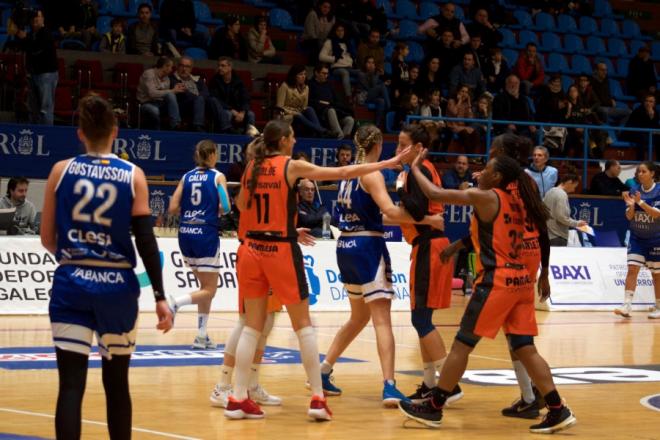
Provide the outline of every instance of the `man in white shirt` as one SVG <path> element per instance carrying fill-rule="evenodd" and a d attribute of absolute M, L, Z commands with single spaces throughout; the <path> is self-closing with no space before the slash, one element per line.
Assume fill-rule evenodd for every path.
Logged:
<path fill-rule="evenodd" d="M 567 246 L 569 228 L 573 228 L 586 226 L 587 222 L 580 220 L 575 220 L 570 217 L 570 207 L 568 197 L 568 193 L 574 193 L 579 183 L 579 179 L 577 175 L 569 173 L 561 177 L 559 185 L 548 190 L 543 200 L 550 212 L 550 218 L 547 222 L 549 239 L 552 246 Z"/>

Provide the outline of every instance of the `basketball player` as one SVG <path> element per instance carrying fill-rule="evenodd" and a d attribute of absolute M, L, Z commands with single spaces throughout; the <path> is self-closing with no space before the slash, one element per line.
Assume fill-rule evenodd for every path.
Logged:
<path fill-rule="evenodd" d="M 656 183 L 660 175 L 660 167 L 650 161 L 646 161 L 639 164 L 637 177 L 640 183 L 631 190 L 629 194 L 623 194 L 626 205 L 625 215 L 630 222 L 630 239 L 628 249 L 628 270 L 625 283 L 625 296 L 623 305 L 615 310 L 616 314 L 626 318 L 631 318 L 632 302 L 640 268 L 645 265 L 652 273 L 656 301 L 654 309 L 648 316 L 649 319 L 660 319 L 660 186 Z"/>
<path fill-rule="evenodd" d="M 225 411 L 225 416 L 232 419 L 263 418 L 264 414 L 256 403 L 248 398 L 250 366 L 263 328 L 267 312 L 267 298 L 270 289 L 286 308 L 299 341 L 301 356 L 312 391 L 312 400 L 307 414 L 314 420 L 330 420 L 332 415 L 323 396 L 317 343 L 309 314 L 308 290 L 300 248 L 296 242 L 297 234 L 295 227 L 297 213 L 295 183 L 300 177 L 315 180 L 333 180 L 350 178 L 398 165 L 401 156 L 377 163 L 330 168 L 319 167 L 305 161 L 289 159 L 296 139 L 290 125 L 282 121 L 270 121 L 263 130 L 263 144 L 255 149 L 255 159 L 249 163 L 243 176 L 237 206 L 241 211 L 240 223 L 245 233 L 244 249 L 237 262 L 237 271 L 239 286 L 239 296 L 244 302 L 246 324 L 241 334 L 236 351 L 236 373 L 235 388 Z"/>
<path fill-rule="evenodd" d="M 432 200 L 445 203 L 475 206 L 471 227 L 472 239 L 477 255 L 477 276 L 474 292 L 461 322 L 460 327 L 431 399 L 421 404 L 400 402 L 400 409 L 407 417 L 432 427 L 438 427 L 442 418 L 442 409 L 449 395 L 464 373 L 470 353 L 482 337 L 494 338 L 502 326 L 506 334 L 510 346 L 544 396 L 549 411 L 541 422 L 530 427 L 532 433 L 550 433 L 565 429 L 576 423 L 576 419 L 568 407 L 564 405 L 556 389 L 547 363 L 535 350 L 533 338 L 537 333 L 531 277 L 520 256 L 527 215 L 537 226 L 547 221 L 547 209 L 533 196 L 535 189 L 516 161 L 506 156 L 500 156 L 490 160 L 480 177 L 479 187 L 461 191 L 439 189 L 420 172 L 419 165 L 423 158 L 423 152 L 414 160 L 412 171 L 422 190 Z M 508 186 L 512 183 L 517 183 L 516 189 Z"/>
<path fill-rule="evenodd" d="M 392 285 L 390 259 L 383 234 L 383 215 L 389 223 L 415 222 L 403 208 L 394 205 L 387 191 L 382 173 L 372 172 L 364 176 L 342 181 L 338 190 L 337 207 L 341 235 L 337 242 L 337 262 L 345 288 L 349 294 L 351 313 L 349 320 L 340 329 L 335 337 L 321 366 L 324 391 L 327 395 L 339 395 L 342 391 L 330 380 L 333 366 L 337 359 L 371 319 L 375 330 L 379 356 L 383 375 L 382 404 L 387 407 L 395 407 L 399 401 L 408 399 L 396 388 L 394 377 L 394 364 L 395 346 L 390 316 L 391 302 L 394 296 Z M 356 163 L 375 163 L 381 155 L 383 138 L 379 129 L 372 124 L 359 127 L 354 139 L 357 150 Z M 442 216 L 433 217 L 423 215 L 417 221 L 444 227 Z"/>
<path fill-rule="evenodd" d="M 56 255 L 59 265 L 55 272 L 49 310 L 59 376 L 59 389 L 55 419 L 56 437 L 60 439 L 79 439 L 81 434 L 81 406 L 86 383 L 88 360 L 94 333 L 102 356 L 102 379 L 106 395 L 108 431 L 111 439 L 127 439 L 131 437 L 132 411 L 128 379 L 130 357 L 135 348 L 140 287 L 133 270 L 137 262 L 129 231 L 132 227 L 138 251 L 150 279 L 156 301 L 157 328 L 166 332 L 172 327 L 172 315 L 165 300 L 158 247 L 153 232 L 148 200 L 146 178 L 140 168 L 111 154 L 111 147 L 119 131 L 111 104 L 94 94 L 80 100 L 78 137 L 85 147 L 86 153 L 57 163 L 53 167 L 46 184 L 41 231 L 41 240 L 44 247 Z"/>
<path fill-rule="evenodd" d="M 200 286 L 199 290 L 176 297 L 170 294 L 167 299 L 174 315 L 184 305 L 196 304 L 198 311 L 198 333 L 192 345 L 193 349 L 214 349 L 218 346 L 208 336 L 207 327 L 212 300 L 216 294 L 220 267 L 220 243 L 218 231 L 218 219 L 220 215 L 229 213 L 231 209 L 228 196 L 225 176 L 214 167 L 217 161 L 217 144 L 211 140 L 202 140 L 196 145 L 194 157 L 197 166 L 182 177 L 170 201 L 169 213 L 181 215 L 178 233 L 178 241 L 184 262 L 192 271 Z"/>

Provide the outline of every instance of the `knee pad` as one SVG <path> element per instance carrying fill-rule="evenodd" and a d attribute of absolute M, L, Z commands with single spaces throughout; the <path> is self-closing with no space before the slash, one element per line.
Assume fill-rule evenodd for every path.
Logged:
<path fill-rule="evenodd" d="M 519 349 L 529 345 L 534 345 L 534 340 L 533 336 L 527 335 L 522 335 L 508 334 L 507 337 L 509 343 L 510 349 L 514 352 Z"/>
<path fill-rule="evenodd" d="M 481 338 L 481 337 L 474 334 L 475 333 L 470 332 L 460 329 L 457 333 L 455 339 L 456 340 L 472 348 L 476 347 Z"/>
<path fill-rule="evenodd" d="M 411 313 L 411 321 L 413 326 L 418 334 L 419 338 L 423 338 L 430 333 L 435 330 L 435 326 L 433 325 L 432 320 L 433 309 L 427 308 L 422 308 L 420 309 L 414 309 Z"/>

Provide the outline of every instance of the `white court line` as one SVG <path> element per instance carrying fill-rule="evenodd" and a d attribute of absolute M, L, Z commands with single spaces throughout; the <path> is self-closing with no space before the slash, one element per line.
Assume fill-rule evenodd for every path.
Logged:
<path fill-rule="evenodd" d="M 504 359 L 492 357 L 473 354 L 470 354 L 470 358 L 471 357 L 490 360 L 508 363 L 512 362 L 510 358 L 508 359 Z M 395 346 L 419 350 L 419 345 L 413 345 L 401 343 L 396 343 L 395 341 Z M 377 341 L 373 339 L 363 338 L 359 338 L 360 341 L 364 341 L 373 343 L 377 343 Z M 336 335 L 325 333 L 317 332 L 317 335 L 325 336 L 329 337 L 333 337 Z"/>
<path fill-rule="evenodd" d="M 133 427 L 132 430 L 136 432 L 139 432 L 151 434 L 169 438 L 184 440 L 202 440 L 198 438 L 179 435 L 146 429 Z M 9 408 L 0 408 L 0 411 L 18 414 L 41 417 L 49 418 L 53 419 L 56 417 L 50 414 L 26 411 L 21 410 L 17 410 Z M 82 418 L 82 422 L 93 425 L 107 426 L 107 423 L 83 419 Z"/>

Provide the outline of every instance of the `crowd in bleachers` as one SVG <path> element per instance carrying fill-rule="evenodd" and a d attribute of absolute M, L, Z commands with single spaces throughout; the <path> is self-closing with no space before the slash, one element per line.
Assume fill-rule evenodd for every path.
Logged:
<path fill-rule="evenodd" d="M 543 141 L 553 155 L 582 155 L 583 128 L 561 128 L 562 123 L 659 128 L 655 104 L 658 80 L 654 63 L 660 60 L 660 43 L 642 35 L 637 22 L 615 15 L 608 1 L 482 1 L 390 0 L 328 1 L 250 0 L 227 2 L 180 0 L 65 0 L 43 3 L 43 19 L 34 27 L 33 12 L 42 6 L 35 1 L 1 3 L 3 20 L 0 38 L 5 51 L 25 51 L 32 93 L 33 122 L 53 124 L 53 114 L 70 122 L 75 115 L 72 88 L 100 90 L 114 98 L 116 107 L 137 106 L 137 123 L 144 128 L 167 128 L 255 134 L 261 121 L 270 117 L 288 118 L 308 136 L 347 138 L 359 121 L 371 120 L 394 133 L 410 115 L 558 123 L 558 127 L 538 127 L 513 123 L 494 126 L 494 133 L 512 132 Z M 57 44 L 58 48 L 153 56 L 155 69 L 115 64 L 113 80 L 105 89 L 101 64 L 81 61 L 71 76 L 51 49 L 46 56 L 40 49 Z M 455 142 L 463 152 L 482 153 L 487 126 L 483 123 L 451 121 L 442 127 L 438 150 L 445 151 Z M 590 156 L 601 157 L 608 146 L 638 145 L 635 159 L 642 159 L 649 137 L 631 132 L 591 129 L 588 138 Z M 289 75 L 274 75 L 270 90 L 254 90 L 250 73 L 232 71 L 232 61 L 291 65 Z M 217 69 L 194 69 L 193 63 L 200 59 L 220 60 Z M 265 93 L 270 100 L 255 107 L 250 100 Z M 1 71 L 4 80 L 11 75 L 4 62 Z"/>

